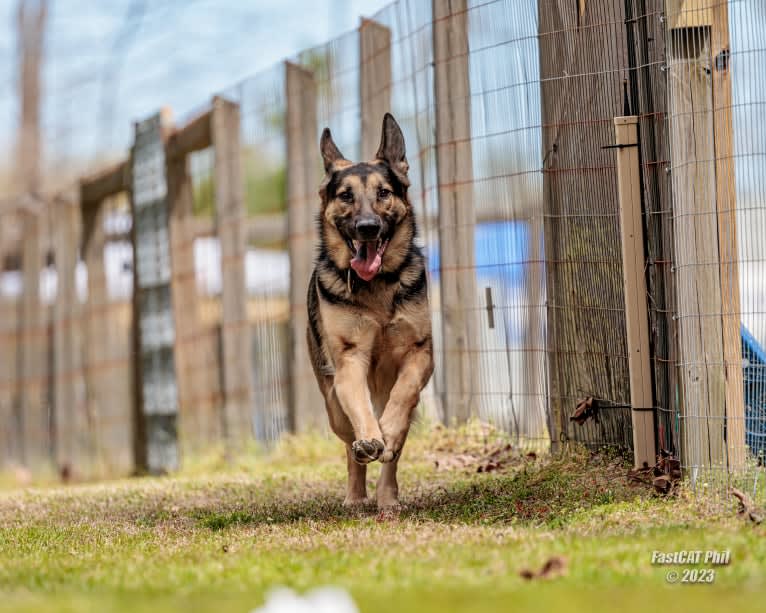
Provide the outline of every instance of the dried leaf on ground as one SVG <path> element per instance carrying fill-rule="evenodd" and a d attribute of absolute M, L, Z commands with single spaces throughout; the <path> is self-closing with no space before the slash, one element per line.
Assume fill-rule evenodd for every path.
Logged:
<path fill-rule="evenodd" d="M 551 556 L 543 565 L 539 571 L 535 572 L 528 569 L 522 569 L 519 573 L 520 577 L 527 580 L 538 579 L 549 579 L 566 574 L 567 567 L 567 563 L 565 558 L 561 556 Z"/>
<path fill-rule="evenodd" d="M 736 488 L 732 487 L 730 491 L 733 496 L 738 499 L 739 503 L 738 517 L 745 517 L 757 525 L 763 521 L 763 515 L 756 510 L 748 495 Z"/>

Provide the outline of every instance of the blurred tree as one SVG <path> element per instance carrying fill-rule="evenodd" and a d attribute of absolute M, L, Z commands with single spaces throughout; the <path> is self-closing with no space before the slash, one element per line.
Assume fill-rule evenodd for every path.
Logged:
<path fill-rule="evenodd" d="M 17 15 L 17 49 L 19 65 L 18 97 L 19 101 L 19 122 L 17 146 L 17 160 L 15 190 L 22 193 L 33 194 L 38 192 L 40 187 L 41 161 L 40 127 L 41 79 L 48 0 L 18 0 Z"/>

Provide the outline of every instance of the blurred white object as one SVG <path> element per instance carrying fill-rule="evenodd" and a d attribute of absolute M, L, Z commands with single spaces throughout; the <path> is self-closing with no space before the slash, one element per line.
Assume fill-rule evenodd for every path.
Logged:
<path fill-rule="evenodd" d="M 252 613 L 360 613 L 351 597 L 347 592 L 339 588 L 331 587 L 321 587 L 308 592 L 302 596 L 287 588 L 278 588 L 271 591 L 267 594 L 266 603 L 261 607 L 253 610 Z"/>

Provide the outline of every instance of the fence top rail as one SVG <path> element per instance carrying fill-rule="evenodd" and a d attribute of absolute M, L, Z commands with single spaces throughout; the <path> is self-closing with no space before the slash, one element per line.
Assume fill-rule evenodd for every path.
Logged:
<path fill-rule="evenodd" d="M 129 189 L 130 183 L 130 168 L 129 161 L 126 159 L 80 181 L 80 199 L 83 210 L 95 206 L 108 197 Z"/>

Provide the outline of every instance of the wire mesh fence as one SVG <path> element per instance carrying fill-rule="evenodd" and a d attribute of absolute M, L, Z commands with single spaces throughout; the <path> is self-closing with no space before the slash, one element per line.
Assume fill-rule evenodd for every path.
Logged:
<path fill-rule="evenodd" d="M 116 170 L 82 184 L 82 261 L 68 267 L 69 274 L 87 274 L 87 292 L 71 315 L 75 334 L 61 336 L 59 300 L 79 286 L 70 280 L 62 286 L 58 254 L 46 267 L 42 245 L 4 250 L 1 354 L 10 367 L 0 373 L 0 411 L 6 462 L 24 462 L 25 429 L 35 422 L 50 443 L 44 454 L 57 463 L 67 454 L 53 443 L 66 422 L 71 441 L 87 426 L 93 459 L 118 449 L 117 472 L 135 460 L 149 415 L 177 415 L 177 425 L 160 427 L 182 460 L 236 440 L 276 441 L 286 432 L 325 427 L 326 419 L 305 348 L 306 290 L 315 254 L 321 163 L 317 142 L 326 125 L 346 158 L 363 161 L 376 155 L 383 112 L 392 111 L 404 131 L 412 184 L 409 195 L 420 229 L 417 241 L 427 255 L 436 370 L 422 397 L 421 413 L 446 422 L 476 417 L 502 427 L 521 448 L 559 447 L 568 441 L 632 449 L 637 412 L 651 413 L 656 447 L 679 457 L 692 479 L 711 471 L 723 477 L 746 467 L 766 448 L 765 370 L 760 229 L 764 226 L 759 167 L 764 151 L 758 113 L 763 108 L 760 33 L 766 31 L 766 12 L 756 1 L 591 0 L 587 2 L 478 0 L 427 3 L 397 0 L 348 33 L 228 88 L 167 131 L 162 168 L 168 187 L 167 216 L 151 216 L 154 245 L 168 257 L 142 256 L 143 219 L 135 181 L 137 152 Z M 615 118 L 628 115 L 637 118 L 638 184 L 648 329 L 649 406 L 636 406 L 630 375 L 635 352 L 626 321 L 626 273 L 618 164 L 615 144 Z M 22 280 L 36 275 L 52 307 L 39 307 L 41 325 L 26 325 L 31 297 Z M 169 274 L 141 286 L 140 269 L 166 260 Z M 172 379 L 178 392 L 163 411 L 148 401 Z M 171 331 L 153 371 L 142 357 Z M 59 385 L 72 370 L 79 385 Z M 56 273 L 58 291 L 43 288 Z M 176 460 L 159 459 L 156 464 L 173 469 Z"/>

